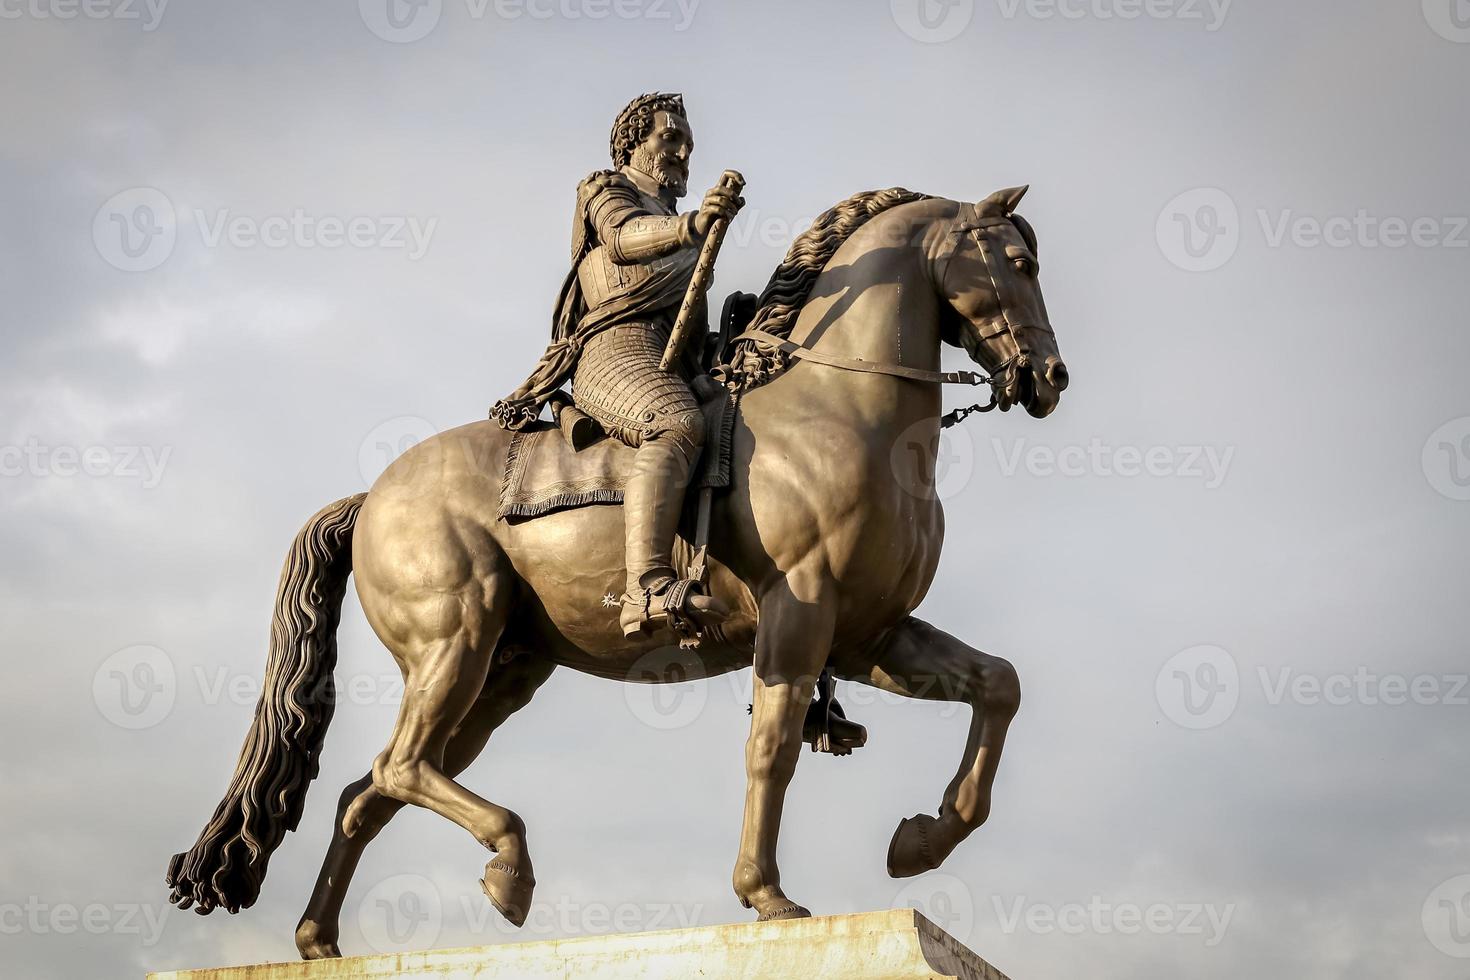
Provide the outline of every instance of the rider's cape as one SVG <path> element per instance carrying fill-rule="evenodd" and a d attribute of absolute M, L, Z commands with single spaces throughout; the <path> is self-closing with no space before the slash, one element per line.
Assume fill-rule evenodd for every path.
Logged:
<path fill-rule="evenodd" d="M 508 396 L 495 404 L 489 415 L 505 428 L 519 429 L 538 419 L 543 403 L 571 377 L 586 341 L 602 330 L 650 311 L 679 306 L 698 258 L 696 250 L 679 250 L 655 272 L 610 295 L 597 309 L 588 310 L 577 272 L 583 259 L 597 244 L 597 233 L 590 220 L 590 204 L 603 193 L 630 194 L 637 201 L 637 190 L 627 178 L 615 171 L 597 171 L 579 184 L 572 233 L 571 267 L 561 287 L 553 314 L 552 340 L 528 379 Z"/>

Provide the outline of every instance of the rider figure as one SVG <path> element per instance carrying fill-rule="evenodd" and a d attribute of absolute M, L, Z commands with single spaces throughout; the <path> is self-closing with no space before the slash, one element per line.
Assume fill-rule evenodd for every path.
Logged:
<path fill-rule="evenodd" d="M 633 637 L 666 625 L 699 627 L 723 620 L 726 611 L 696 583 L 678 579 L 671 555 L 685 490 L 705 442 L 704 420 L 691 384 L 702 390 L 714 383 L 699 370 L 698 350 L 685 351 L 684 363 L 667 372 L 659 364 L 705 237 L 718 218 L 732 219 L 744 200 L 720 186 L 708 191 L 698 211 L 677 213 L 676 202 L 686 194 L 693 139 L 680 94 L 650 93 L 633 100 L 618 116 L 609 141 L 614 170 L 596 171 L 579 184 L 573 225 L 572 265 L 557 304 L 551 345 L 528 381 L 492 409 L 492 417 L 508 428 L 520 428 L 538 417 L 542 404 L 570 378 L 574 403 L 612 435 L 636 450 L 624 492 L 627 579 L 619 616 L 625 636 Z"/>

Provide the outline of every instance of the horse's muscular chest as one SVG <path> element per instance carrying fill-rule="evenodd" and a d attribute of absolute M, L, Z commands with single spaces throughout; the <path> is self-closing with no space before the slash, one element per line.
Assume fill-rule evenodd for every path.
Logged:
<path fill-rule="evenodd" d="M 912 611 L 925 596 L 937 568 L 943 537 L 943 516 L 938 501 L 913 497 L 894 486 L 893 491 L 873 495 L 881 499 L 854 509 L 849 533 L 835 539 L 829 558 L 844 608 L 844 618 L 853 623 L 882 628 Z"/>
<path fill-rule="evenodd" d="M 884 442 L 832 427 L 824 431 L 808 431 L 785 452 L 776 452 L 775 438 L 766 441 L 770 451 L 752 458 L 748 491 L 758 539 L 779 578 L 795 575 L 822 578 L 839 604 L 840 621 L 855 630 L 885 628 L 912 610 L 926 593 L 937 566 L 943 532 L 943 516 L 938 501 L 914 482 L 901 464 L 894 464 Z"/>

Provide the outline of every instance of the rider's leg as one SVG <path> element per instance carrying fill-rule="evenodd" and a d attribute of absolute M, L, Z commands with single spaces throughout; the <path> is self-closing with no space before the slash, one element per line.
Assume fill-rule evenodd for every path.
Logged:
<path fill-rule="evenodd" d="M 704 419 L 697 400 L 683 378 L 660 367 L 666 335 L 653 323 L 632 323 L 608 329 L 592 337 L 580 356 L 572 391 L 578 407 L 601 423 L 614 436 L 636 450 L 625 490 L 627 584 L 620 621 L 629 638 L 671 619 L 707 624 L 723 618 L 723 609 L 689 582 L 678 580 L 672 561 L 673 544 L 686 490 L 704 444 Z"/>
<path fill-rule="evenodd" d="M 698 410 L 681 413 L 667 419 L 665 428 L 647 435 L 636 451 L 625 489 L 627 590 L 631 594 L 662 585 L 675 576 L 672 560 L 672 547 L 685 492 L 704 442 L 703 420 Z"/>
<path fill-rule="evenodd" d="M 720 617 L 720 610 L 713 600 L 695 593 L 678 580 L 671 555 L 686 490 L 704 443 L 704 419 L 697 408 L 662 416 L 638 446 L 625 489 L 627 583 L 622 620 L 624 631 L 629 637 L 643 631 L 656 620 L 667 619 L 670 605 L 698 621 Z"/>

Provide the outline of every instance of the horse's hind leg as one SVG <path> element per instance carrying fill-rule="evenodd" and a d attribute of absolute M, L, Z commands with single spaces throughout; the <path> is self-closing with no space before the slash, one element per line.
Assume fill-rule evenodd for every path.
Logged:
<path fill-rule="evenodd" d="M 372 786 L 380 796 L 429 809 L 460 825 L 497 856 L 488 863 L 482 884 L 493 905 L 515 925 L 523 924 L 535 883 L 521 819 L 511 811 L 467 790 L 444 771 L 448 740 L 477 701 L 508 618 L 514 590 L 508 569 L 466 567 L 444 577 L 458 583 L 451 587 L 401 587 L 391 595 L 379 595 L 361 574 L 357 584 L 371 623 L 375 609 L 392 605 L 394 612 L 384 628 L 374 623 L 404 672 L 405 688 L 393 735 L 372 766 Z M 359 812 L 350 806 L 343 820 L 349 833 Z"/>
<path fill-rule="evenodd" d="M 992 788 L 1008 727 L 1021 702 L 1018 675 L 1008 661 L 983 653 L 920 620 L 909 618 L 885 635 L 871 651 L 861 657 L 843 657 L 834 666 L 843 678 L 863 682 L 885 691 L 919 699 L 966 702 L 972 708 L 971 724 L 960 767 L 944 792 L 938 818 L 923 813 L 901 821 L 890 845 L 886 866 L 892 877 L 907 877 L 938 867 L 957 845 L 986 820 L 990 811 Z"/>
<path fill-rule="evenodd" d="M 382 795 L 374 786 L 370 772 L 344 789 L 338 806 L 333 836 L 311 897 L 296 931 L 296 946 L 304 959 L 341 956 L 338 944 L 340 911 L 362 852 L 405 803 Z M 555 667 L 550 661 L 523 655 L 506 664 L 493 667 L 488 681 L 479 698 L 448 741 L 443 769 L 451 778 L 465 769 L 482 751 L 491 734 L 513 713 L 526 705 Z"/>

